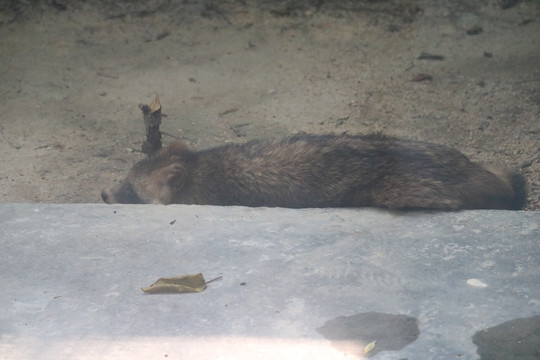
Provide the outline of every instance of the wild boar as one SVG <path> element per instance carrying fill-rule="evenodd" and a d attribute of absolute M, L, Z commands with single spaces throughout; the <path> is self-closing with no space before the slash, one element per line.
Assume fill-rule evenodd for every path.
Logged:
<path fill-rule="evenodd" d="M 256 140 L 241 144 L 231 144 L 196 152 L 190 151 L 184 143 L 176 142 L 134 165 L 128 176 L 122 183 L 102 192 L 102 198 L 107 203 L 138 203 L 231 205 L 299 208 L 324 207 L 376 207 L 392 209 L 424 209 L 447 210 L 472 209 L 522 209 L 526 200 L 525 179 L 518 173 L 489 170 L 471 161 L 461 153 L 448 147 L 430 143 L 405 140 L 378 134 L 360 136 L 332 135 L 297 135 L 280 139 Z"/>

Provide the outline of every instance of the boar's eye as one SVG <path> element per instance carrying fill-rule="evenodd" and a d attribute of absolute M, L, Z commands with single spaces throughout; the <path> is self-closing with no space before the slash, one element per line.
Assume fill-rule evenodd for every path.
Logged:
<path fill-rule="evenodd" d="M 135 191 L 130 183 L 125 183 L 114 196 L 116 201 L 120 203 L 129 204 L 142 204 L 143 202 L 139 197 Z"/>

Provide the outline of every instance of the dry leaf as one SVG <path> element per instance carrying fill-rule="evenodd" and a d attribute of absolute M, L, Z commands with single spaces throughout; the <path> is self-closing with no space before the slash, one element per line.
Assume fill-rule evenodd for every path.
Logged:
<path fill-rule="evenodd" d="M 376 341 L 374 341 L 365 346 L 364 350 L 364 354 L 368 354 L 371 350 L 373 350 L 376 344 Z"/>
<path fill-rule="evenodd" d="M 159 96 L 157 93 L 156 96 L 152 102 L 148 105 L 152 114 L 157 111 L 161 109 L 161 105 L 159 100 Z"/>
<path fill-rule="evenodd" d="M 174 293 L 197 292 L 202 292 L 206 287 L 207 283 L 201 273 L 197 274 L 187 275 L 167 278 L 160 278 L 153 284 L 149 287 L 143 287 L 142 291 L 146 293 Z"/>
<path fill-rule="evenodd" d="M 418 74 L 412 78 L 412 81 L 417 82 L 429 80 L 431 80 L 434 78 L 429 74 L 421 73 L 419 74 Z"/>

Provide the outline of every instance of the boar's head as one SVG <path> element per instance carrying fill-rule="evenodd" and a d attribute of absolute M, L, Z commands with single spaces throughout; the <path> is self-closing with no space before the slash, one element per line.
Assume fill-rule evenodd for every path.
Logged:
<path fill-rule="evenodd" d="M 187 148 L 184 142 L 177 141 L 165 148 L 164 148 L 154 155 L 135 164 L 124 181 L 112 188 L 103 190 L 101 194 L 103 201 L 109 204 L 115 203 L 136 204 L 146 204 L 150 203 L 169 204 L 173 201 L 173 195 L 182 188 L 186 179 L 186 167 L 193 155 Z"/>

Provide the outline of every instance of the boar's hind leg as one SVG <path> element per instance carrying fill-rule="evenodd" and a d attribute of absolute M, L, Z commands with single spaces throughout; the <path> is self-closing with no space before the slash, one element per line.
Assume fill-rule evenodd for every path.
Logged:
<path fill-rule="evenodd" d="M 407 188 L 397 187 L 383 189 L 373 196 L 373 206 L 387 208 L 393 210 L 416 210 L 426 209 L 450 211 L 456 211 L 463 207 L 462 201 L 458 198 L 452 197 L 440 183 L 431 181 L 424 184 L 418 184 L 414 186 L 410 184 Z"/>
<path fill-rule="evenodd" d="M 524 208 L 526 201 L 526 185 L 524 177 L 520 174 L 512 173 L 502 170 L 495 171 L 491 170 L 489 171 L 482 169 L 482 173 L 470 179 L 470 187 L 463 191 L 464 195 L 464 208 L 471 209 L 497 209 L 518 210 Z"/>
<path fill-rule="evenodd" d="M 373 195 L 373 206 L 382 207 L 393 209 L 427 209 L 453 211 L 463 209 L 500 209 L 517 210 L 523 208 L 526 202 L 526 188 L 525 179 L 519 174 L 504 173 L 496 174 L 478 166 L 467 173 L 467 176 L 458 176 L 454 179 L 447 179 L 443 181 L 437 181 L 433 179 L 420 179 L 408 180 L 404 177 L 401 181 L 390 186 L 383 187 L 380 191 Z"/>

